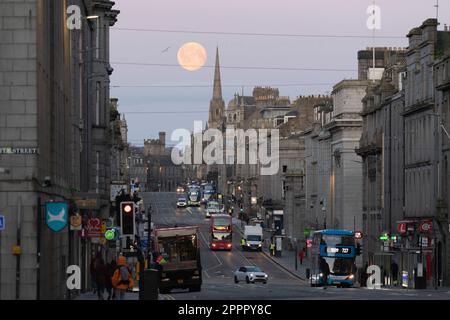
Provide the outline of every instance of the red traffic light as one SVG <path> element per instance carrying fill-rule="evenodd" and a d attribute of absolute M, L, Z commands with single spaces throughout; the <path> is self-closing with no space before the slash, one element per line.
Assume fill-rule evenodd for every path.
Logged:
<path fill-rule="evenodd" d="M 357 231 L 354 233 L 355 239 L 359 240 L 363 238 L 363 233 L 361 231 Z"/>
<path fill-rule="evenodd" d="M 122 214 L 133 214 L 135 204 L 133 203 L 135 202 L 122 202 L 121 205 L 121 210 Z"/>

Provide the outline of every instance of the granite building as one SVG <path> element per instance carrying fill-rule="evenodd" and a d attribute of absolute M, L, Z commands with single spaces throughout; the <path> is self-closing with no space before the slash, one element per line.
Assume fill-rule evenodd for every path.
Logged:
<path fill-rule="evenodd" d="M 0 142 L 0 200 L 2 213 L 6 219 L 6 229 L 1 232 L 0 299 L 63 299 L 69 296 L 66 286 L 66 267 L 73 263 L 82 267 L 83 289 L 87 288 L 89 281 L 88 273 L 91 253 L 101 249 L 101 244 L 90 238 L 80 238 L 77 231 L 69 231 L 69 226 L 57 233 L 51 231 L 45 224 L 44 204 L 53 201 L 62 201 L 69 204 L 71 214 L 79 212 L 85 221 L 91 217 L 109 217 L 110 156 L 109 121 L 109 79 L 112 69 L 109 65 L 109 27 L 113 25 L 119 12 L 113 9 L 114 2 L 104 0 L 81 1 L 77 0 L 67 1 L 36 0 L 32 1 L 1 1 L 0 7 Z M 81 10 L 81 29 L 69 30 L 67 26 L 67 5 L 78 5 Z M 97 19 L 86 19 L 89 15 Z"/>

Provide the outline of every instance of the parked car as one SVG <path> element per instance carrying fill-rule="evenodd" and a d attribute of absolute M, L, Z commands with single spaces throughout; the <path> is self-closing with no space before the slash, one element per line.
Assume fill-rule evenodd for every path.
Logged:
<path fill-rule="evenodd" d="M 268 279 L 268 275 L 259 268 L 260 267 L 254 266 L 245 266 L 238 268 L 234 273 L 234 281 L 235 283 L 239 283 L 241 281 L 245 281 L 248 283 L 252 283 L 261 282 L 265 284 L 267 283 Z"/>

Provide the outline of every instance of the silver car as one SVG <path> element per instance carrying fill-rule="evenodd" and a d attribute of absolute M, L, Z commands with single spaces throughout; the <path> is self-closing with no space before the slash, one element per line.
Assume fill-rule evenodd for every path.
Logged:
<path fill-rule="evenodd" d="M 245 281 L 248 283 L 252 283 L 261 282 L 265 284 L 267 283 L 268 279 L 268 275 L 259 268 L 260 267 L 254 266 L 245 266 L 238 268 L 234 273 L 234 281 L 235 283 L 239 283 L 239 281 Z"/>

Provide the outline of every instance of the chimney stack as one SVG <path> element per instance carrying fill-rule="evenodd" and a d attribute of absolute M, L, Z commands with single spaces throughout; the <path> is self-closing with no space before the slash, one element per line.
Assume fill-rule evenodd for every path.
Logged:
<path fill-rule="evenodd" d="M 160 144 L 164 146 L 165 148 L 165 143 L 166 133 L 164 132 L 159 132 L 159 140 Z"/>

